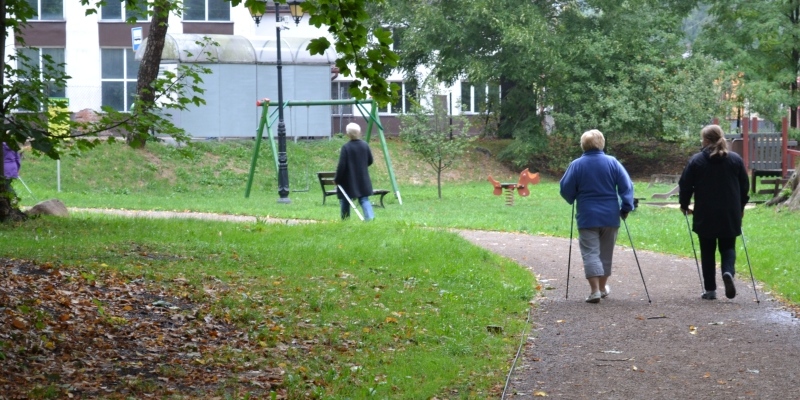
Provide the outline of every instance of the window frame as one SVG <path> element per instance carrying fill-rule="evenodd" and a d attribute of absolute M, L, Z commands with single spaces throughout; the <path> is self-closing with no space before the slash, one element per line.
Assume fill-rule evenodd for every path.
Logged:
<path fill-rule="evenodd" d="M 25 55 L 33 62 L 34 58 L 32 52 L 36 52 L 36 58 L 37 64 L 35 67 L 39 72 L 39 79 L 43 81 L 42 73 L 43 69 L 43 55 L 51 51 L 61 51 L 61 60 L 56 59 L 53 54 L 46 54 L 53 58 L 55 63 L 60 64 L 61 73 L 66 74 L 66 48 L 62 47 L 21 47 L 16 49 L 16 53 L 30 53 Z M 48 87 L 48 92 L 47 97 L 52 98 L 66 98 L 66 86 L 60 88 L 57 93 Z"/>
<path fill-rule="evenodd" d="M 350 100 L 352 97 L 349 92 L 349 88 L 355 81 L 331 81 L 331 100 Z M 353 116 L 353 104 L 349 105 L 331 105 L 331 111 L 333 116 Z M 348 97 L 341 97 L 343 93 Z M 336 97 L 332 96 L 335 90 Z"/>
<path fill-rule="evenodd" d="M 27 0 L 28 4 L 35 10 L 36 14 L 28 20 L 30 21 L 64 21 L 64 0 Z M 52 3 L 51 6 L 58 4 L 60 7 L 60 14 L 56 17 L 42 17 L 43 2 L 46 3 Z"/>
<path fill-rule="evenodd" d="M 106 47 L 102 47 L 100 52 L 101 74 L 100 73 L 101 91 L 101 106 L 110 106 L 116 110 L 122 112 L 129 112 L 134 100 L 135 92 L 135 88 L 138 81 L 138 71 L 140 62 L 135 61 L 135 53 L 132 48 Z M 107 73 L 104 69 L 105 64 L 103 61 L 103 56 L 106 51 L 122 51 L 122 68 L 121 77 L 115 77 L 109 78 L 103 76 Z M 114 106 L 113 102 L 107 101 L 105 94 L 106 83 L 122 83 L 122 110 Z M 136 70 L 133 74 L 128 70 L 132 65 L 136 65 Z M 133 92 L 131 94 L 130 84 L 134 84 Z M 132 61 L 128 58 L 133 58 Z"/>
<path fill-rule="evenodd" d="M 495 93 L 497 96 L 496 101 L 499 106 L 501 99 L 501 88 L 499 84 L 486 83 L 477 85 L 482 86 L 481 93 L 477 93 L 476 84 L 466 81 L 460 81 L 460 87 L 461 97 L 459 102 L 461 114 L 484 114 L 488 111 L 479 109 L 480 104 L 484 106 L 490 103 L 490 96 L 494 97 Z M 476 97 L 481 94 L 482 94 L 483 99 L 476 102 Z M 469 86 L 469 92 L 465 94 L 465 86 Z M 465 98 L 469 100 L 465 103 Z"/>
<path fill-rule="evenodd" d="M 400 87 L 399 110 L 396 110 L 397 106 L 397 103 L 391 103 L 379 109 L 379 115 L 399 115 L 409 113 L 411 110 L 411 105 L 409 100 L 410 96 L 416 97 L 418 94 L 418 84 L 415 78 L 401 81 L 395 80 L 389 80 L 388 84 L 398 84 Z"/>
<path fill-rule="evenodd" d="M 184 0 L 184 9 L 181 16 L 183 22 L 231 22 L 231 5 L 229 1 L 221 0 Z M 187 18 L 187 14 L 186 9 L 188 3 L 193 1 L 203 1 L 204 7 L 204 19 L 191 19 Z M 210 14 L 209 2 L 213 2 L 215 1 L 219 1 L 228 7 L 227 10 L 227 16 L 223 19 L 210 19 L 209 12 Z"/>
<path fill-rule="evenodd" d="M 133 17 L 137 17 L 137 22 L 149 22 L 146 12 L 150 10 L 146 3 L 142 5 L 146 7 L 142 10 L 137 10 L 136 15 L 129 15 L 126 4 L 124 1 L 120 3 L 119 16 L 115 18 L 106 18 L 103 13 L 107 6 L 102 6 L 99 13 L 100 21 L 110 21 L 125 22 L 129 18 Z M 144 17 L 143 19 L 139 19 L 138 16 Z"/>

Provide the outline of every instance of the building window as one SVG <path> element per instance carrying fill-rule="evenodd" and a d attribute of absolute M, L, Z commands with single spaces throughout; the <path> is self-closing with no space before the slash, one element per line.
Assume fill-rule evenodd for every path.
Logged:
<path fill-rule="evenodd" d="M 101 76 L 102 98 L 102 106 L 107 106 L 119 111 L 129 111 L 133 103 L 136 92 L 139 62 L 135 60 L 135 54 L 132 49 L 117 49 L 105 48 L 101 50 Z"/>
<path fill-rule="evenodd" d="M 62 75 L 65 74 L 65 49 L 61 48 L 18 48 L 17 51 L 21 58 L 27 59 L 27 68 L 21 65 L 21 68 L 27 69 L 31 76 L 38 75 L 32 70 L 45 71 L 44 64 L 48 58 L 51 66 L 57 69 Z M 52 83 L 47 85 L 47 93 L 48 97 L 66 97 L 65 88 Z"/>
<path fill-rule="evenodd" d="M 334 100 L 347 99 L 351 99 L 351 94 L 350 96 L 349 90 L 351 82 L 331 82 L 331 99 Z M 353 115 L 353 104 L 348 104 L 346 105 L 335 105 L 331 106 L 333 115 Z"/>
<path fill-rule="evenodd" d="M 30 7 L 37 12 L 35 16 L 29 20 L 63 20 L 63 0 L 27 0 Z"/>
<path fill-rule="evenodd" d="M 500 100 L 500 89 L 499 85 L 493 84 L 473 84 L 469 82 L 461 82 L 461 113 L 483 113 L 490 112 L 495 110 Z"/>
<path fill-rule="evenodd" d="M 225 0 L 184 0 L 184 8 L 183 21 L 230 21 L 230 2 Z"/>
<path fill-rule="evenodd" d="M 390 104 L 386 106 L 386 108 L 380 110 L 381 113 L 392 114 L 398 114 L 411 112 L 413 105 L 412 99 L 417 99 L 417 81 L 414 79 L 406 81 L 400 81 L 388 82 L 391 84 L 397 84 L 400 88 L 399 97 Z"/>
<path fill-rule="evenodd" d="M 137 8 L 128 9 L 126 3 L 127 2 L 119 2 L 111 1 L 101 7 L 101 20 L 108 20 L 125 21 L 130 18 L 134 18 L 138 21 L 147 21 L 148 19 L 146 12 L 147 8 L 147 3 L 137 3 Z"/>
<path fill-rule="evenodd" d="M 393 44 L 392 42 L 392 50 L 396 52 L 400 50 L 402 46 L 402 37 L 406 29 L 405 27 L 395 27 L 391 28 Z"/>

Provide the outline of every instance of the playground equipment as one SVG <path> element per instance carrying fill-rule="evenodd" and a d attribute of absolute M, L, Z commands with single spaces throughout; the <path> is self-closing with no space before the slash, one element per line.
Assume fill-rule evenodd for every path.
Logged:
<path fill-rule="evenodd" d="M 746 118 L 742 120 L 742 129 L 740 134 L 726 136 L 730 143 L 731 150 L 741 155 L 745 165 L 751 175 L 751 193 L 771 193 L 776 194 L 794 170 L 794 161 L 793 157 L 800 154 L 797 150 L 789 148 L 797 146 L 797 142 L 788 138 L 788 132 L 789 126 L 788 117 L 783 117 L 781 132 L 758 133 L 758 119 L 754 117 L 750 119 Z M 772 189 L 757 190 L 757 184 L 760 179 L 762 184 L 772 185 Z"/>
<path fill-rule="evenodd" d="M 362 101 L 355 99 L 327 100 L 315 101 L 287 101 L 280 105 L 274 105 L 275 111 L 269 113 L 270 101 L 265 98 L 256 102 L 257 106 L 262 108 L 256 137 L 256 141 L 245 193 L 245 198 L 249 198 L 259 151 L 264 129 L 266 127 L 273 155 L 276 171 L 278 171 L 278 157 L 277 150 L 271 127 L 277 120 L 276 114 L 278 107 L 307 106 L 355 105 L 362 117 L 367 120 L 367 127 L 364 140 L 369 143 L 373 128 L 377 128 L 379 138 L 386 163 L 392 187 L 399 204 L 402 205 L 402 198 L 396 180 L 384 134 L 384 130 L 377 113 L 378 107 L 374 100 Z M 371 112 L 366 109 L 365 104 L 369 104 Z"/>
<path fill-rule="evenodd" d="M 528 184 L 538 184 L 540 180 L 539 173 L 531 174 L 528 169 L 521 172 L 518 182 L 514 183 L 502 183 L 494 180 L 490 175 L 487 180 L 493 184 L 494 188 L 493 194 L 497 196 L 501 195 L 505 190 L 506 205 L 513 206 L 514 198 L 514 190 L 516 189 L 521 197 L 526 197 L 531 193 L 527 187 Z"/>

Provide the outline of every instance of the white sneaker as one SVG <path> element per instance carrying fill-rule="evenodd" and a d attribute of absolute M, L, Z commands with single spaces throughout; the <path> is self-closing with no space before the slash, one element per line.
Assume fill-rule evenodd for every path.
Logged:
<path fill-rule="evenodd" d="M 601 298 L 605 298 L 609 296 L 611 292 L 610 287 L 609 285 L 606 285 L 603 291 L 599 292 L 601 293 Z"/>
<path fill-rule="evenodd" d="M 588 303 L 599 303 L 601 298 L 601 293 L 600 291 L 592 293 L 589 297 L 587 297 L 585 301 Z"/>

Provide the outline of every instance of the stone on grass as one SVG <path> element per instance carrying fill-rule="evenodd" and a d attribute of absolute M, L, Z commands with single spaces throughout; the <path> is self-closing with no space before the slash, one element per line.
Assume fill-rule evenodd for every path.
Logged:
<path fill-rule="evenodd" d="M 52 215 L 62 217 L 68 217 L 69 213 L 64 203 L 57 199 L 50 199 L 38 203 L 26 212 L 28 216 L 41 215 Z"/>

